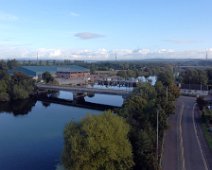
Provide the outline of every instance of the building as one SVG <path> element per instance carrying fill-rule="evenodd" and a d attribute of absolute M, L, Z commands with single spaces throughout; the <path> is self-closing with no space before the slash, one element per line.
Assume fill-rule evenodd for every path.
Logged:
<path fill-rule="evenodd" d="M 70 66 L 68 66 L 58 67 L 56 73 L 56 80 L 57 80 L 59 84 L 65 84 L 78 85 L 87 84 L 90 79 L 90 70 L 80 66 L 72 65 Z"/>
<path fill-rule="evenodd" d="M 42 78 L 42 74 L 45 72 L 49 72 L 52 76 L 56 78 L 60 84 L 73 84 L 74 81 L 74 84 L 82 84 L 82 82 L 88 82 L 90 78 L 90 70 L 80 66 L 74 65 L 70 65 L 68 66 L 25 66 L 17 67 L 16 69 L 12 70 L 9 71 L 10 74 L 13 74 L 15 72 L 20 72 L 37 80 L 37 79 Z"/>
<path fill-rule="evenodd" d="M 67 67 L 68 66 L 59 67 L 57 68 L 56 75 L 57 78 L 72 79 L 81 79 L 86 78 L 86 79 L 90 77 L 90 70 L 83 67 L 78 66 L 74 65 L 69 66 Z"/>
<path fill-rule="evenodd" d="M 56 66 L 20 66 L 13 70 L 10 70 L 9 73 L 12 74 L 15 72 L 19 72 L 24 74 L 37 80 L 38 78 L 42 78 L 42 74 L 45 72 L 48 72 L 54 76 L 55 76 L 57 68 Z"/>

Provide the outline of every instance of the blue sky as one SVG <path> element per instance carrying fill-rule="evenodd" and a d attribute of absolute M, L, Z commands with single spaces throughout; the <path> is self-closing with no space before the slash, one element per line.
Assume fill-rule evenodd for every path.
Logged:
<path fill-rule="evenodd" d="M 175 1 L 167 0 L 79 0 L 38 0 L 34 1 L 24 0 L 0 0 L 0 57 L 5 58 L 12 58 L 16 57 L 23 58 L 34 58 L 38 50 L 41 58 L 91 59 L 110 59 L 117 55 L 121 59 L 136 59 L 164 57 L 195 58 L 204 56 L 207 49 L 210 57 L 212 49 L 212 33 L 211 35 L 212 25 L 211 8 L 212 4 L 212 0 L 179 0 Z"/>

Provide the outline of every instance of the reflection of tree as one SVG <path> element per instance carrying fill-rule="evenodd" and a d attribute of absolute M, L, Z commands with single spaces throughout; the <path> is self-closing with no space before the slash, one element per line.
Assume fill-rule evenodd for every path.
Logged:
<path fill-rule="evenodd" d="M 32 109 L 32 107 L 34 107 L 36 103 L 36 100 L 34 99 L 26 99 L 24 100 L 18 100 L 14 102 L 10 101 L 12 102 L 8 102 L 2 103 L 0 105 L 0 113 L 3 112 L 11 113 L 15 116 L 28 114 Z"/>
<path fill-rule="evenodd" d="M 60 93 L 58 92 L 60 91 L 49 91 L 48 96 L 48 97 L 57 98 L 58 98 Z"/>
<path fill-rule="evenodd" d="M 42 105 L 47 108 L 48 107 L 52 104 L 49 102 L 42 101 Z"/>
<path fill-rule="evenodd" d="M 95 96 L 95 95 L 96 94 L 91 92 L 86 95 L 91 98 Z"/>

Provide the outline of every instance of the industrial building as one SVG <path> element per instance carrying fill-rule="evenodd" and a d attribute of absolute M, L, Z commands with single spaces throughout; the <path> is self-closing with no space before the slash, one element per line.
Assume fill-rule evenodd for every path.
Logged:
<path fill-rule="evenodd" d="M 81 81 L 88 81 L 90 77 L 90 70 L 80 66 L 74 65 L 71 65 L 67 66 L 25 66 L 17 67 L 16 69 L 8 71 L 11 73 L 9 74 L 13 74 L 15 72 L 20 72 L 37 80 L 37 79 L 42 78 L 42 74 L 45 72 L 49 72 L 54 77 L 60 81 L 66 82 L 75 81 L 77 80 L 78 82 Z"/>
<path fill-rule="evenodd" d="M 71 79 L 75 79 L 86 78 L 90 77 L 90 73 L 89 69 L 86 69 L 86 68 L 74 65 L 67 67 L 58 67 L 56 73 L 56 77 L 58 78 Z"/>

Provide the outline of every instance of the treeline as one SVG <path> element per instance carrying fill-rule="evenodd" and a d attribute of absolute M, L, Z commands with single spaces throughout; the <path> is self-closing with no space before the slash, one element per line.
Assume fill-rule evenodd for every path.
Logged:
<path fill-rule="evenodd" d="M 5 61 L 1 60 L 0 63 L 0 102 L 4 101 L 10 101 L 14 100 L 25 99 L 29 97 L 34 91 L 34 81 L 29 77 L 25 75 L 20 73 L 16 73 L 13 75 L 9 75 L 8 72 L 9 69 L 12 69 L 20 65 L 19 64 L 16 60 L 11 60 Z"/>
<path fill-rule="evenodd" d="M 136 78 L 140 76 L 144 76 L 146 77 L 153 76 L 157 76 L 162 72 L 166 71 L 168 69 L 170 73 L 173 73 L 173 67 L 172 65 L 154 66 L 149 65 L 148 67 L 144 66 L 145 67 L 135 68 L 130 68 L 126 70 L 121 70 L 117 72 L 117 76 L 119 76 L 125 78 L 132 78 L 130 77 Z"/>
<path fill-rule="evenodd" d="M 17 60 L 13 59 L 11 60 L 0 60 L 0 71 L 6 71 L 10 69 L 16 68 L 16 67 L 20 66 L 20 64 Z"/>
<path fill-rule="evenodd" d="M 84 120 L 78 123 L 71 123 L 66 126 L 64 136 L 65 141 L 63 157 L 63 163 L 66 169 L 91 169 L 95 170 L 104 169 L 118 169 L 151 170 L 155 170 L 159 168 L 159 164 L 160 154 L 157 155 L 157 114 L 158 112 L 159 134 L 159 153 L 161 152 L 161 148 L 164 131 L 167 127 L 167 117 L 174 112 L 176 99 L 179 95 L 179 89 L 174 83 L 174 79 L 171 70 L 166 71 L 162 72 L 158 75 L 158 80 L 155 86 L 151 86 L 149 83 L 139 85 L 128 98 L 125 102 L 122 109 L 116 111 L 116 114 L 112 114 L 107 112 L 99 116 L 90 116 Z"/>
<path fill-rule="evenodd" d="M 212 69 L 204 69 L 206 70 L 200 69 L 195 69 L 189 68 L 191 69 L 187 69 L 180 73 L 179 78 L 178 77 L 179 82 L 186 84 L 197 84 L 208 85 L 212 85 Z"/>
<path fill-rule="evenodd" d="M 23 74 L 19 73 L 15 73 L 15 74 L 11 76 L 9 75 L 4 71 L 0 71 L 0 101 L 8 101 L 21 99 L 25 99 L 29 97 L 34 91 L 34 80 L 33 80 L 29 77 Z"/>
<path fill-rule="evenodd" d="M 158 163 L 156 152 L 157 154 L 156 147 L 156 127 L 157 111 L 159 116 L 159 146 L 161 146 L 161 142 L 163 137 L 164 131 L 167 127 L 167 120 L 168 116 L 174 112 L 176 98 L 179 96 L 179 90 L 176 86 L 173 81 L 170 81 L 168 77 L 164 79 L 166 73 L 161 73 L 157 82 L 155 86 L 151 86 L 150 84 L 145 84 L 141 85 L 136 89 L 134 91 L 130 98 L 125 102 L 123 109 L 119 110 L 119 115 L 125 118 L 131 127 L 129 134 L 129 138 L 132 145 L 133 151 L 134 160 L 135 164 L 134 169 L 139 170 L 154 170 L 158 168 Z"/>

